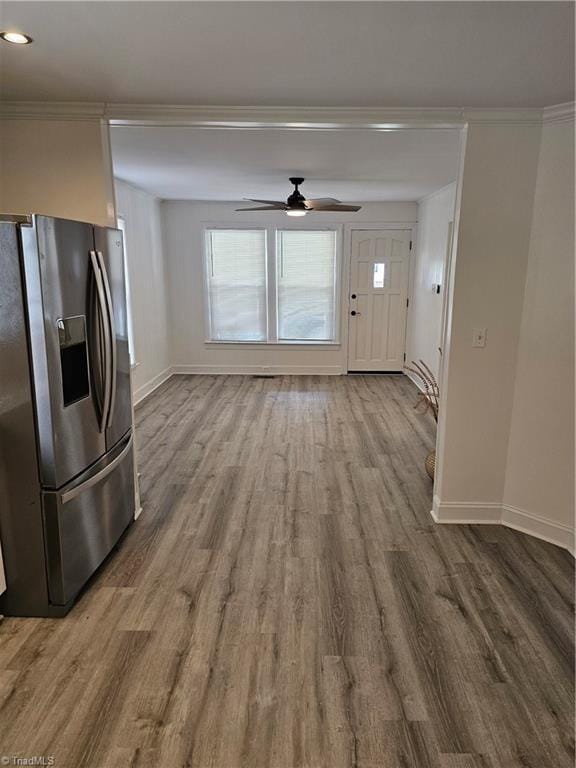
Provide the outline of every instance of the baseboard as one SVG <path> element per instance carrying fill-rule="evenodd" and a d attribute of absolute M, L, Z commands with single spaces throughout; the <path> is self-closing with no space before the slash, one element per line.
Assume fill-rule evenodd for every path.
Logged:
<path fill-rule="evenodd" d="M 133 392 L 133 402 L 134 406 L 138 405 L 162 384 L 172 375 L 173 371 L 172 367 L 169 366 L 150 380 L 150 381 L 141 386 Z"/>
<path fill-rule="evenodd" d="M 435 495 L 431 514 L 434 520 L 440 524 L 446 523 L 457 524 L 499 524 L 501 521 L 501 506 L 499 503 L 465 502 L 443 502 Z"/>
<path fill-rule="evenodd" d="M 332 375 L 336 376 L 345 373 L 340 366 L 309 366 L 271 365 L 267 366 L 257 365 L 217 365 L 177 364 L 172 367 L 172 374 L 195 374 L 218 375 Z"/>
<path fill-rule="evenodd" d="M 508 527 L 533 536 L 566 549 L 576 556 L 575 549 L 575 533 L 574 529 L 562 524 L 548 520 L 539 516 L 509 505 L 502 505 L 502 524 Z"/>
<path fill-rule="evenodd" d="M 572 528 L 546 519 L 515 507 L 494 502 L 443 502 L 435 495 L 431 515 L 435 522 L 439 524 L 499 524 L 540 539 L 568 550 L 575 557 L 575 532 Z"/>

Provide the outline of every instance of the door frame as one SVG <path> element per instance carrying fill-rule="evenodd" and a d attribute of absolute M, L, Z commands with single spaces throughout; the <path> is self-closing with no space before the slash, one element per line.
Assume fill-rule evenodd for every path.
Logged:
<path fill-rule="evenodd" d="M 387 222 L 383 223 L 351 223 L 344 226 L 343 240 L 341 294 L 341 323 L 340 336 L 342 347 L 342 373 L 349 374 L 349 354 L 348 356 L 349 336 L 348 331 L 349 325 L 352 246 L 352 236 L 354 231 L 372 231 L 395 230 L 410 231 L 410 237 L 412 245 L 409 255 L 408 292 L 407 296 L 409 303 L 406 314 L 405 351 L 408 346 L 408 341 L 410 330 L 410 310 L 413 292 L 413 270 L 414 260 L 412 256 L 416 249 L 417 222 L 400 222 L 396 223 Z"/>
<path fill-rule="evenodd" d="M 440 331 L 438 342 L 439 348 L 439 357 L 438 370 L 439 372 L 438 381 L 440 392 L 443 392 L 443 383 L 444 367 L 443 363 L 445 348 L 445 341 L 448 331 L 448 322 L 449 298 L 448 291 L 444 289 L 443 294 Z M 444 265 L 444 276 L 450 276 L 452 271 L 453 239 L 454 234 L 455 220 L 453 219 L 448 222 L 447 241 Z M 447 279 L 443 278 L 444 282 Z"/>

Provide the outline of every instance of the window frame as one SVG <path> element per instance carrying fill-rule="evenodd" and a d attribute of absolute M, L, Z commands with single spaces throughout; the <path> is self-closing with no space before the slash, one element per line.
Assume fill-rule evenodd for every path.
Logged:
<path fill-rule="evenodd" d="M 226 344 L 236 345 L 240 344 L 257 345 L 265 344 L 266 340 L 240 340 L 226 339 L 220 340 L 212 338 L 213 334 L 212 327 L 212 315 L 210 301 L 210 269 L 208 264 L 211 252 L 208 246 L 209 233 L 214 230 L 229 231 L 263 231 L 265 235 L 265 287 L 266 319 L 266 336 L 269 337 L 269 321 L 268 309 L 270 300 L 269 295 L 269 282 L 268 278 L 269 262 L 269 243 L 265 226 L 239 226 L 229 224 L 225 226 L 209 225 L 203 227 L 202 245 L 203 251 L 203 281 L 204 303 L 204 329 L 205 343 L 221 345 Z"/>
<path fill-rule="evenodd" d="M 288 347 L 325 348 L 332 348 L 341 346 L 341 333 L 342 301 L 341 297 L 343 260 L 343 245 L 342 226 L 338 224 L 328 225 L 304 225 L 300 222 L 286 222 L 281 224 L 277 223 L 267 226 L 261 223 L 204 223 L 202 229 L 202 250 L 204 309 L 204 345 L 235 348 L 240 347 L 260 347 L 264 346 L 282 348 Z M 335 233 L 334 331 L 334 340 L 282 340 L 278 338 L 277 300 L 278 293 L 277 276 L 277 250 L 278 232 L 287 230 L 305 231 L 331 231 Z M 209 273 L 208 264 L 209 253 L 207 235 L 212 230 L 253 231 L 257 230 L 266 232 L 266 296 L 267 318 L 267 339 L 262 341 L 252 340 L 218 340 L 212 338 Z"/>
<path fill-rule="evenodd" d="M 136 368 L 139 364 L 136 353 L 136 343 L 133 316 L 132 298 L 131 281 L 129 268 L 128 249 L 128 224 L 127 219 L 122 213 L 118 213 L 116 219 L 116 227 L 122 232 L 123 254 L 124 278 L 125 285 L 127 337 L 130 365 L 131 369 Z"/>
<path fill-rule="evenodd" d="M 340 303 L 339 298 L 340 284 L 339 279 L 340 263 L 338 251 L 339 241 L 339 233 L 335 227 L 313 227 L 294 226 L 290 227 L 278 227 L 274 229 L 275 243 L 275 265 L 274 263 L 276 280 L 275 305 L 276 314 L 275 321 L 276 341 L 281 344 L 334 344 L 338 343 L 339 335 L 339 319 L 338 308 Z M 279 285 L 278 276 L 280 251 L 279 248 L 280 237 L 281 233 L 287 231 L 310 232 L 332 232 L 335 234 L 334 249 L 334 269 L 333 298 L 334 315 L 333 319 L 334 335 L 332 339 L 279 339 L 278 334 L 279 323 L 277 315 L 279 304 L 278 291 Z"/>

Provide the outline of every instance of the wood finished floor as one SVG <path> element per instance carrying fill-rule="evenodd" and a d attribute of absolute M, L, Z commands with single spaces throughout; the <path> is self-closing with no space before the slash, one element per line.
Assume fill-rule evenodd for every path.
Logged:
<path fill-rule="evenodd" d="M 405 377 L 179 377 L 169 380 L 137 410 L 143 513 L 69 616 L 60 620 L 5 619 L 0 625 L 0 755 L 55 755 L 56 767 L 127 768 L 571 768 L 573 764 L 573 562 L 567 552 L 524 535 L 496 526 L 435 526 L 430 517 L 431 485 L 421 465 L 433 442 L 434 424 L 412 409 L 417 390 Z"/>

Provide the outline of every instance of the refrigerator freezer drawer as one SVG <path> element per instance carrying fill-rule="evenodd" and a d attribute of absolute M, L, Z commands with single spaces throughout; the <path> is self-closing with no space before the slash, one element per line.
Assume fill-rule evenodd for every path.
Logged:
<path fill-rule="evenodd" d="M 122 443 L 112 455 L 108 455 L 91 470 L 90 474 L 86 473 L 74 483 L 57 491 L 47 491 L 43 493 L 43 506 L 50 603 L 63 606 L 76 596 L 88 579 L 107 556 L 133 518 L 134 512 L 134 478 L 132 436 Z"/>

